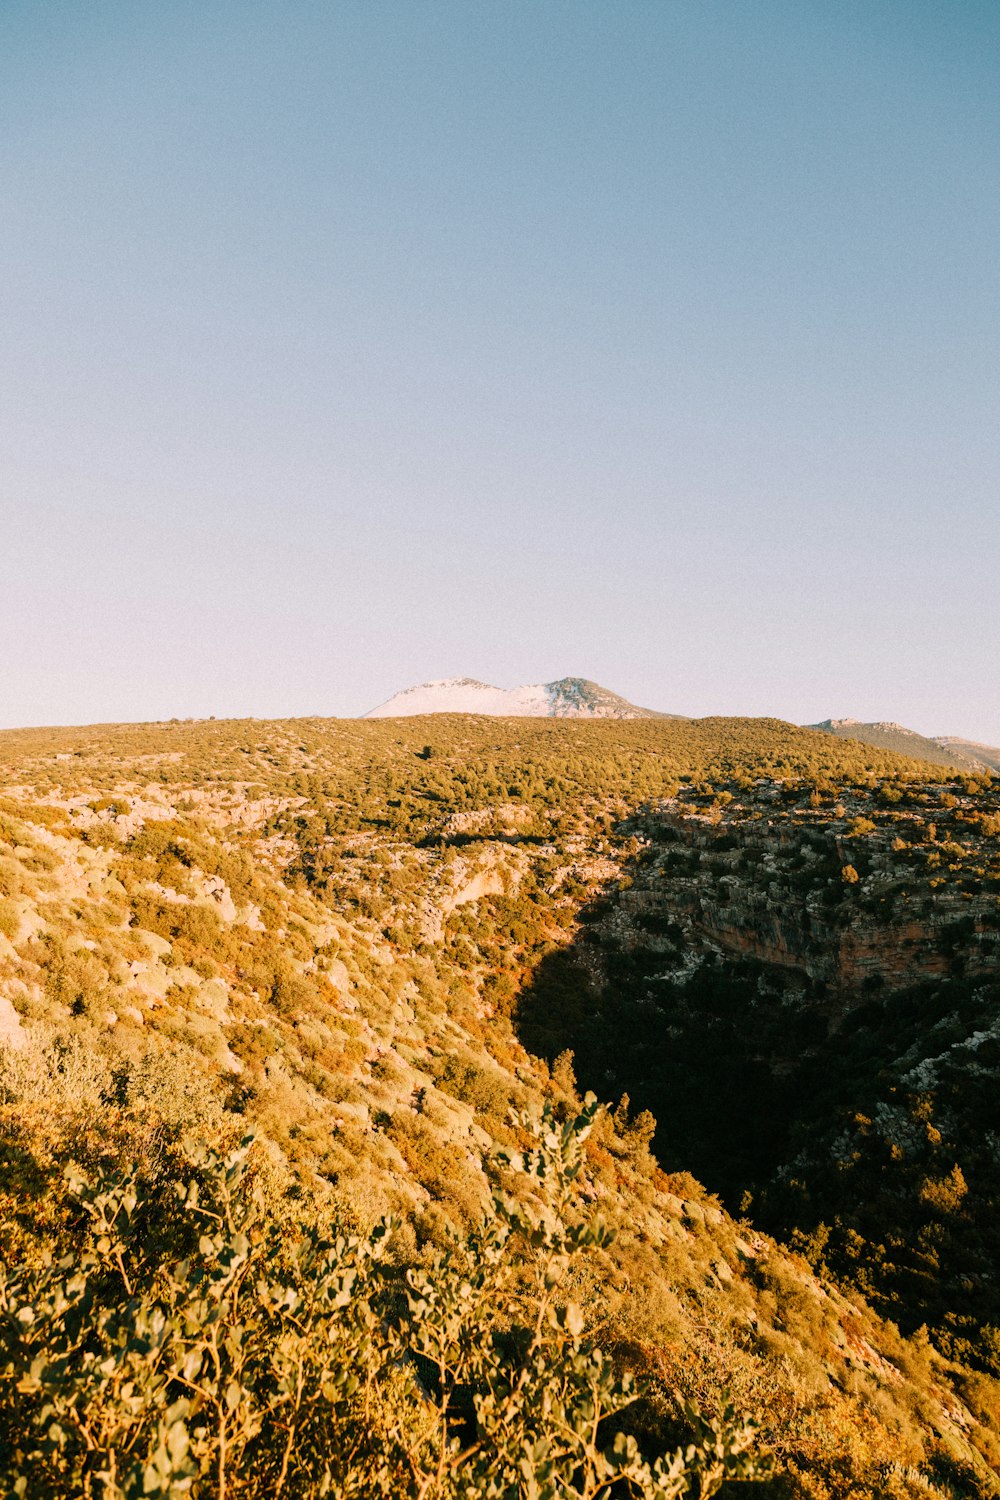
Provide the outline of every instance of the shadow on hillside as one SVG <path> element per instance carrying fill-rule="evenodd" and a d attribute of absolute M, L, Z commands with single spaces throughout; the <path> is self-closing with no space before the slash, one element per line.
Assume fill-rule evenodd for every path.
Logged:
<path fill-rule="evenodd" d="M 21 1139 L 22 1129 L 13 1109 L 5 1106 L 0 1123 L 0 1179 L 5 1185 L 12 1199 L 5 1208 L 8 1232 L 17 1226 L 20 1231 L 32 1232 L 37 1226 L 38 1208 L 51 1198 L 53 1189 L 52 1172 L 35 1152 L 23 1144 Z"/>
<path fill-rule="evenodd" d="M 648 1108 L 658 1121 L 652 1149 L 666 1171 L 688 1170 L 737 1211 L 744 1196 L 786 1160 L 793 1123 L 816 1086 L 815 1044 L 826 1033 L 825 1023 L 807 1006 L 792 1011 L 777 994 L 761 994 L 761 965 L 751 960 L 709 958 L 700 968 L 685 966 L 665 889 L 664 912 L 623 927 L 615 917 L 626 881 L 611 884 L 579 913 L 579 937 L 542 960 L 516 998 L 513 1021 L 523 1045 L 551 1063 L 564 1051 L 571 1050 L 578 1088 L 615 1104 L 627 1093 L 632 1115 Z"/>
<path fill-rule="evenodd" d="M 510 846 L 542 846 L 551 843 L 550 833 L 539 834 L 491 832 L 487 834 L 480 832 L 457 832 L 452 834 L 432 833 L 417 841 L 415 847 L 422 849 L 435 849 L 458 848 L 477 846 L 484 848 L 492 844 L 504 844 Z"/>

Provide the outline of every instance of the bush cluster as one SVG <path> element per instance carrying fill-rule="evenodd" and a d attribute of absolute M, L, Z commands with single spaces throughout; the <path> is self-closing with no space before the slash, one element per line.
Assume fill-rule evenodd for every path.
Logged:
<path fill-rule="evenodd" d="M 149 1199 L 137 1171 L 69 1172 L 66 1186 L 81 1225 L 76 1253 L 0 1272 L 0 1473 L 6 1493 L 26 1499 L 166 1497 L 412 1497 L 416 1500 L 552 1500 L 618 1494 L 661 1500 L 712 1495 L 727 1477 L 751 1478 L 763 1469 L 751 1453 L 752 1429 L 730 1419 L 709 1423 L 689 1409 L 692 1442 L 649 1461 L 615 1420 L 637 1400 L 637 1384 L 584 1337 L 584 1317 L 566 1295 L 577 1259 L 611 1239 L 600 1217 L 578 1218 L 575 1187 L 597 1105 L 591 1097 L 578 1115 L 560 1126 L 549 1109 L 540 1120 L 521 1119 L 531 1144 L 500 1164 L 525 1178 L 533 1191 L 528 1206 L 499 1195 L 479 1229 L 403 1275 L 385 1257 L 395 1226 L 384 1220 L 367 1236 L 269 1220 L 254 1192 L 249 1139 L 224 1156 L 205 1152 L 169 1198 Z"/>

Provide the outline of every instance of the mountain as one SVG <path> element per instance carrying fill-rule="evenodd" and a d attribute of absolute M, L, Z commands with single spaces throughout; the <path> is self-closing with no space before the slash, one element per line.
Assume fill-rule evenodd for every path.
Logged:
<path fill-rule="evenodd" d="M 950 736 L 936 737 L 936 742 L 949 753 L 955 757 L 961 756 L 965 759 L 959 763 L 967 761 L 974 763 L 977 769 L 989 768 L 1000 773 L 1000 748 L 989 746 L 958 737 Z"/>
<path fill-rule="evenodd" d="M 851 718 L 830 719 L 806 727 L 928 761 L 939 765 L 954 766 L 966 772 L 978 773 L 1000 771 L 1000 749 L 950 736 L 926 737 L 893 721 L 863 722 Z"/>
<path fill-rule="evenodd" d="M 680 717 L 640 707 L 594 682 L 578 677 L 566 677 L 549 683 L 524 685 L 511 689 L 503 689 L 469 678 L 453 678 L 428 682 L 401 691 L 362 717 L 368 718 L 403 717 L 439 713 L 481 714 L 495 716 L 624 719 Z"/>

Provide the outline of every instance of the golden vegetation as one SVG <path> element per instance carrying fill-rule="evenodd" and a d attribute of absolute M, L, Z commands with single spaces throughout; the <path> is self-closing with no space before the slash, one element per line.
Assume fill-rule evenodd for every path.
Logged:
<path fill-rule="evenodd" d="M 310 1242 L 310 1224 L 341 1223 L 364 1245 L 386 1213 L 399 1220 L 388 1264 L 415 1287 L 451 1286 L 449 1235 L 487 1234 L 497 1155 L 529 1144 L 515 1117 L 548 1108 L 561 1129 L 581 1108 L 571 1055 L 532 1056 L 517 1035 L 519 1000 L 533 972 L 576 939 L 581 920 L 612 886 L 625 889 L 643 841 L 628 819 L 679 794 L 712 828 L 748 816 L 761 778 L 834 819 L 842 799 L 875 829 L 915 796 L 963 849 L 990 836 L 992 812 L 960 793 L 945 807 L 927 766 L 771 721 L 581 723 L 447 719 L 397 722 L 186 723 L 0 734 L 0 1020 L 12 1045 L 3 1053 L 0 1145 L 7 1169 L 1 1251 L 9 1267 L 31 1267 L 31 1299 L 57 1296 L 48 1254 L 83 1253 L 91 1205 L 138 1169 L 149 1213 L 163 1216 L 162 1250 L 143 1267 L 143 1297 L 172 1300 L 170 1317 L 191 1320 L 183 1235 L 166 1184 L 205 1175 L 203 1149 L 222 1162 L 252 1128 L 261 1244 L 277 1233 L 289 1266 Z M 994 1493 L 988 1430 L 996 1383 L 900 1331 L 748 1224 L 737 1225 L 690 1176 L 663 1172 L 652 1152 L 653 1117 L 620 1097 L 590 1121 L 574 1189 L 578 1204 L 599 1207 L 610 1236 L 566 1268 L 558 1299 L 582 1310 L 559 1329 L 558 1361 L 605 1358 L 611 1412 L 627 1371 L 640 1376 L 644 1396 L 621 1419 L 649 1456 L 712 1437 L 683 1404 L 694 1400 L 707 1420 L 755 1422 L 754 1453 L 777 1466 L 761 1492 L 819 1497 Z M 136 1372 L 122 1364 L 103 1415 L 119 1487 L 136 1462 L 190 1464 L 194 1493 L 217 1494 L 218 1435 L 167 1379 L 125 1420 L 120 1392 Z M 468 1494 L 448 1464 L 426 1488 L 426 1453 L 436 1431 L 463 1444 L 480 1416 L 445 1402 L 439 1384 L 390 1380 L 353 1483 L 392 1459 L 395 1493 Z M 269 1493 L 281 1456 L 249 1430 L 275 1393 L 238 1394 L 247 1493 Z M 467 1318 L 463 1358 L 513 1357 L 504 1330 L 527 1326 L 513 1289 L 500 1297 L 499 1320 Z M 2 1398 L 20 1413 L 3 1453 L 9 1468 L 27 1449 L 50 1391 L 16 1388 L 26 1377 L 11 1353 Z M 48 1493 L 81 1493 L 80 1429 L 45 1441 Z M 311 1436 L 284 1470 L 289 1493 L 320 1494 L 325 1463 Z M 226 1282 L 229 1327 L 268 1325 L 252 1357 L 262 1360 L 282 1320 L 243 1305 Z M 966 868 L 936 835 L 899 824 L 908 852 Z M 123 1274 L 111 1235 L 93 1274 L 98 1304 Z M 953 1178 L 927 1176 L 928 1206 L 958 1189 Z M 865 828 L 846 834 L 863 891 Z M 560 1493 L 583 1493 L 580 1449 Z M 525 1246 L 518 1275 L 530 1287 L 541 1263 Z M 213 1387 L 205 1405 L 222 1414 L 228 1387 Z M 347 1392 L 343 1433 L 356 1433 L 357 1410 Z M 342 1412 L 320 1381 L 308 1399 Z M 532 1193 L 511 1180 L 507 1189 L 528 1211 Z M 347 1492 L 350 1475 L 330 1469 L 332 1492 Z M 101 1338 L 130 1338 L 112 1319 Z"/>

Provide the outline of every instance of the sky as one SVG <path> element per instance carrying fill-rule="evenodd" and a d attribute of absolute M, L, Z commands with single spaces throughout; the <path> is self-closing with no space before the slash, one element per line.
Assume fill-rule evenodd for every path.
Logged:
<path fill-rule="evenodd" d="M 180 0 L 142 6 L 131 0 L 1 0 L 0 46 L 0 725 L 361 713 L 416 681 L 466 675 L 504 686 L 584 675 L 642 704 L 674 712 L 884 719 L 1000 745 L 1000 253 L 1000 7 L 991 0 L 697 0 Z"/>

